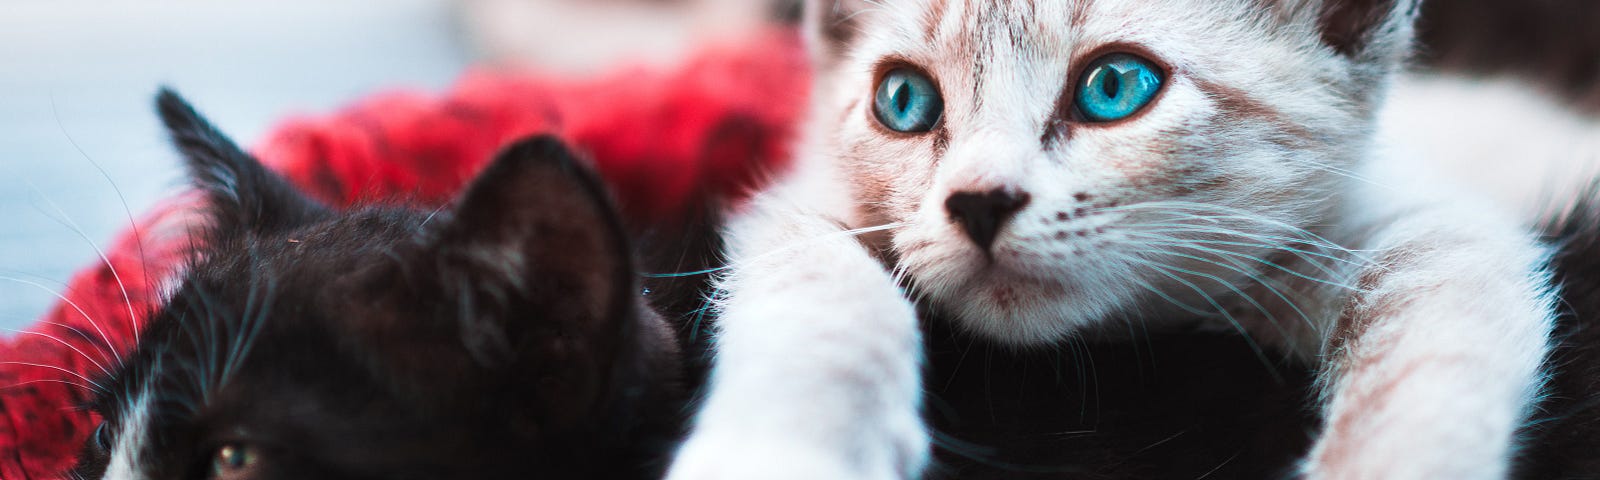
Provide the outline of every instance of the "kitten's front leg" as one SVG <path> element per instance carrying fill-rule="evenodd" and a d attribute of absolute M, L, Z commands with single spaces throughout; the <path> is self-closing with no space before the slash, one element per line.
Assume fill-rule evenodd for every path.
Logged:
<path fill-rule="evenodd" d="M 717 479 L 902 479 L 916 477 L 928 459 L 929 441 L 918 412 L 921 392 L 919 364 L 921 343 L 915 312 L 887 271 L 837 222 L 817 214 L 779 208 L 758 200 L 756 211 L 735 221 L 728 233 L 733 274 L 725 280 L 714 366 L 706 399 L 691 434 L 672 467 L 668 478 L 686 480 Z"/>
<path fill-rule="evenodd" d="M 1405 213 L 1404 220 L 1379 229 L 1371 255 L 1376 262 L 1357 276 L 1358 292 L 1348 301 L 1324 348 L 1327 375 L 1324 380 L 1327 413 L 1325 429 L 1306 465 L 1307 477 L 1318 479 L 1503 479 L 1509 468 L 1517 428 L 1525 420 L 1541 385 L 1541 364 L 1547 352 L 1554 315 L 1548 277 L 1544 270 L 1545 250 L 1512 222 L 1488 220 L 1480 212 L 1435 211 Z"/>

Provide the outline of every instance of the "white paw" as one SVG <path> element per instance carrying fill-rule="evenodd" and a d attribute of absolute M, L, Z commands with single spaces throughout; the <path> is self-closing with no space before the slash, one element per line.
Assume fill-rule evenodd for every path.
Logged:
<path fill-rule="evenodd" d="M 1424 439 L 1417 439 L 1408 446 L 1399 446 L 1380 449 L 1364 448 L 1375 442 L 1365 442 L 1359 445 L 1322 441 L 1314 448 L 1310 458 L 1302 468 L 1302 478 L 1306 480 L 1423 479 L 1478 480 L 1490 480 L 1506 478 L 1510 465 L 1503 455 L 1488 454 L 1474 455 L 1459 453 L 1473 449 L 1466 445 L 1450 445 L 1445 442 L 1430 442 Z"/>
<path fill-rule="evenodd" d="M 690 442 L 680 451 L 667 476 L 667 480 L 752 480 L 871 479 L 894 480 L 893 476 L 873 475 L 860 471 L 835 452 L 824 452 L 796 445 L 723 442 Z"/>
<path fill-rule="evenodd" d="M 895 446 L 884 445 L 879 448 L 847 448 L 843 445 L 821 447 L 791 440 L 763 441 L 725 437 L 716 439 L 696 435 L 679 451 L 667 476 L 667 480 L 813 480 L 817 479 L 858 480 L 906 480 L 918 478 L 928 459 L 928 440 L 919 427 L 913 435 L 906 436 Z"/>

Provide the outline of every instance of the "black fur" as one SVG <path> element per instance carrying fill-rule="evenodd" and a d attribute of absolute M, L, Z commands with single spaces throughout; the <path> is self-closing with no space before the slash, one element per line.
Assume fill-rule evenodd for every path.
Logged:
<path fill-rule="evenodd" d="M 1386 33 L 1382 27 L 1399 6 L 1411 9 L 1407 14 L 1415 13 L 1416 5 L 1415 0 L 1334 0 L 1323 3 L 1319 17 L 1320 33 L 1324 43 L 1343 55 L 1360 58 L 1377 36 Z"/>
<path fill-rule="evenodd" d="M 1284 364 L 1268 369 L 1238 335 L 1196 331 L 1153 332 L 1133 339 L 1075 340 L 1050 351 L 1020 352 L 967 336 L 939 319 L 929 319 L 930 368 L 926 413 L 937 434 L 936 466 L 931 479 L 1127 479 L 1178 478 L 1284 478 L 1309 445 L 1317 423 L 1310 406 L 1312 370 L 1304 365 Z"/>
<path fill-rule="evenodd" d="M 1419 28 L 1422 59 L 1431 66 L 1443 70 L 1482 75 L 1509 75 L 1532 80 L 1569 100 L 1568 105 L 1592 114 L 1600 113 L 1600 28 L 1600 3 L 1592 0 L 1438 0 L 1424 2 Z"/>
<path fill-rule="evenodd" d="M 1600 478 L 1600 184 L 1594 184 L 1568 209 L 1553 216 L 1544 227 L 1545 234 L 1558 248 L 1552 264 L 1561 293 L 1560 314 L 1555 336 L 1559 343 L 1545 365 L 1552 375 L 1533 419 L 1523 432 L 1527 445 L 1518 463 L 1517 477 L 1528 479 L 1559 479 Z"/>
<path fill-rule="evenodd" d="M 209 478 L 213 458 L 225 447 L 250 449 L 255 459 L 244 478 L 471 478 L 650 478 L 658 476 L 679 433 L 683 407 L 675 341 L 665 323 L 640 301 L 629 242 L 600 181 L 555 139 L 532 139 L 507 148 L 453 206 L 437 212 L 398 207 L 371 207 L 339 212 L 314 204 L 243 152 L 171 92 L 162 92 L 157 103 L 197 187 L 206 192 L 213 222 L 172 302 L 155 315 L 126 367 L 104 382 L 115 395 L 99 398 L 93 409 L 107 420 L 106 435 L 87 446 L 78 474 L 97 479 L 129 413 L 127 406 L 150 384 L 156 413 L 141 463 L 153 478 Z"/>

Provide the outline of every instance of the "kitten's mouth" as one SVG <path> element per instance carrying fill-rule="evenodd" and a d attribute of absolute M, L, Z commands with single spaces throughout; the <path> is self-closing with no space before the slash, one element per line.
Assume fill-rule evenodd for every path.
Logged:
<path fill-rule="evenodd" d="M 1010 310 L 1015 307 L 1017 291 L 1014 287 L 1007 285 L 1003 285 L 992 288 L 988 293 L 989 300 L 998 308 Z"/>
<path fill-rule="evenodd" d="M 1074 330 L 1088 320 L 1063 313 L 1059 306 L 1072 302 L 1073 297 L 1080 294 L 1080 288 L 1069 282 L 1046 282 L 1002 268 L 992 266 L 968 277 L 960 291 L 941 296 L 941 309 L 950 313 L 964 326 L 985 337 L 1016 345 L 1041 345 L 1056 341 Z"/>
<path fill-rule="evenodd" d="M 1029 304 L 1041 301 L 1048 297 L 1071 295 L 1076 289 L 1072 284 L 1056 277 L 1048 277 L 997 262 L 989 262 L 985 267 L 970 278 L 968 284 L 972 288 L 980 289 L 984 298 L 993 302 L 995 306 L 1004 309 L 1024 308 Z"/>
<path fill-rule="evenodd" d="M 1014 248 L 996 248 L 997 256 L 986 258 L 974 249 L 957 256 L 933 257 L 912 256 L 908 277 L 914 290 L 970 330 L 985 337 L 1019 345 L 1037 345 L 1055 341 L 1092 322 L 1106 309 L 1098 301 L 1104 297 L 1104 288 L 1092 273 L 1104 269 L 1088 260 L 1067 265 L 1050 262 L 1050 257 L 1041 257 L 1031 250 Z M 1072 275 L 1072 271 L 1083 271 L 1090 275 Z"/>
<path fill-rule="evenodd" d="M 972 276 L 975 280 L 991 284 L 1009 284 L 1024 283 L 1033 285 L 1033 289 L 1056 288 L 1058 284 L 1063 283 L 1061 277 L 1046 267 L 1051 263 L 1006 249 L 996 249 L 996 251 L 982 255 Z"/>

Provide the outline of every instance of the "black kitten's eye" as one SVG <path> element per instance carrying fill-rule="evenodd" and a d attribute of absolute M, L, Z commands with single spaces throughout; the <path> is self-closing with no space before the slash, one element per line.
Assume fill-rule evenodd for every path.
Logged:
<path fill-rule="evenodd" d="M 244 479 L 253 478 L 258 462 L 257 453 L 254 448 L 241 444 L 227 444 L 216 450 L 211 461 L 211 467 L 210 478 L 222 480 Z"/>
<path fill-rule="evenodd" d="M 111 430 L 106 422 L 99 424 L 91 435 L 93 445 L 102 452 L 109 452 L 112 448 L 113 440 Z"/>

